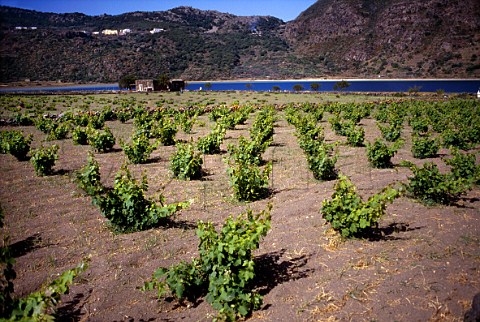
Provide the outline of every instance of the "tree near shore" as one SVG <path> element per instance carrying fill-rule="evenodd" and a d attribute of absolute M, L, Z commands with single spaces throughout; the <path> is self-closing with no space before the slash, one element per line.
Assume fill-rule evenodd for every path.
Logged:
<path fill-rule="evenodd" d="M 293 90 L 297 92 L 304 90 L 304 87 L 300 84 L 296 84 L 293 86 Z"/>
<path fill-rule="evenodd" d="M 158 78 L 158 83 L 159 89 L 164 91 L 168 90 L 170 83 L 170 78 L 167 74 L 163 73 Z"/>
<path fill-rule="evenodd" d="M 333 87 L 335 91 L 339 90 L 342 91 L 347 88 L 350 87 L 351 84 L 348 82 L 344 80 L 335 83 L 334 87 Z"/>
<path fill-rule="evenodd" d="M 313 91 L 318 91 L 319 87 L 320 89 L 320 84 L 316 83 L 312 83 L 311 82 L 310 87 Z"/>
<path fill-rule="evenodd" d="M 118 82 L 120 88 L 125 88 L 129 90 L 133 89 L 133 88 L 135 85 L 136 77 L 132 75 L 126 75 L 122 77 Z"/>

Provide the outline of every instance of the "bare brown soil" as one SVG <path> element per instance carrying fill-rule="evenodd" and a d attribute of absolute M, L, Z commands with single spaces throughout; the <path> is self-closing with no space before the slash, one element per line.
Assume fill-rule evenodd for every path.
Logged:
<path fill-rule="evenodd" d="M 196 221 L 213 221 L 219 228 L 229 215 L 237 215 L 248 207 L 259 211 L 272 202 L 272 228 L 256 253 L 257 269 L 257 287 L 264 296 L 264 306 L 248 319 L 252 321 L 347 321 L 461 321 L 475 294 L 480 293 L 480 190 L 477 186 L 454 205 L 428 207 L 404 196 L 388 206 L 388 214 L 380 222 L 381 234 L 371 240 L 356 240 L 343 241 L 327 225 L 319 212 L 322 201 L 332 195 L 334 181 L 322 182 L 314 180 L 294 134 L 294 128 L 287 124 L 281 112 L 275 128 L 274 142 L 264 155 L 264 159 L 273 161 L 272 193 L 267 199 L 247 204 L 234 201 L 226 173 L 225 155 L 205 156 L 204 168 L 207 173 L 203 180 L 185 182 L 173 179 L 169 170 L 169 159 L 176 147 L 159 147 L 152 155 L 149 164 L 129 166 L 138 179 L 143 171 L 148 177 L 150 195 L 162 191 L 168 202 L 195 199 L 194 205 L 177 215 L 174 226 L 127 234 L 114 234 L 99 211 L 74 183 L 74 172 L 84 165 L 89 147 L 72 145 L 72 140 L 51 142 L 61 146 L 54 176 L 37 177 L 30 162 L 19 162 L 9 155 L 0 155 L 0 201 L 6 216 L 6 228 L 16 259 L 15 295 L 22 296 L 38 289 L 41 285 L 90 256 L 90 265 L 71 288 L 70 294 L 64 297 L 57 314 L 60 321 L 209 321 L 217 314 L 205 300 L 196 305 L 182 306 L 171 300 L 158 300 L 154 292 L 143 293 L 137 289 L 148 279 L 156 268 L 188 260 L 197 255 Z M 369 166 L 365 149 L 340 145 L 337 169 L 350 177 L 365 199 L 393 182 L 406 182 L 411 171 L 398 165 L 401 160 L 410 160 L 419 165 L 426 161 L 435 161 L 443 171 L 448 170 L 441 158 L 449 153 L 442 149 L 438 158 L 424 160 L 413 159 L 411 152 L 411 129 L 406 127 L 403 134 L 406 144 L 393 159 L 394 169 L 374 169 Z M 110 186 L 125 157 L 117 143 L 115 152 L 96 155 L 105 184 Z M 206 126 L 195 125 L 192 136 L 179 131 L 178 138 L 186 140 L 203 136 L 211 130 L 206 115 L 199 118 Z M 247 135 L 253 119 L 253 114 L 247 123 L 228 132 L 222 149 L 242 135 Z M 108 122 L 117 138 L 131 136 L 132 121 L 124 125 L 119 122 Z M 369 141 L 380 135 L 373 118 L 361 121 Z M 33 127 L 20 127 L 25 132 L 34 134 L 34 147 L 44 143 L 45 135 Z M 344 138 L 335 135 L 327 122 L 322 122 L 327 140 L 345 142 Z"/>

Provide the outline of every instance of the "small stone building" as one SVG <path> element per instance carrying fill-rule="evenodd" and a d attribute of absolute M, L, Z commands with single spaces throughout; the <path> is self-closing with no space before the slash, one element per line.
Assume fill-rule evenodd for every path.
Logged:
<path fill-rule="evenodd" d="M 170 81 L 169 86 L 169 91 L 183 91 L 185 88 L 185 81 L 181 79 L 174 79 Z"/>
<path fill-rule="evenodd" d="M 143 79 L 141 80 L 136 80 L 135 83 L 135 87 L 137 92 L 147 92 L 164 90 L 173 91 L 183 91 L 185 88 L 185 81 L 184 81 L 180 79 L 175 79 L 170 81 L 167 88 L 162 88 L 157 80 L 149 79 Z"/>
<path fill-rule="evenodd" d="M 159 86 L 157 81 L 152 79 L 144 79 L 142 80 L 136 80 L 135 83 L 135 87 L 137 92 L 148 92 L 155 91 L 159 90 Z"/>

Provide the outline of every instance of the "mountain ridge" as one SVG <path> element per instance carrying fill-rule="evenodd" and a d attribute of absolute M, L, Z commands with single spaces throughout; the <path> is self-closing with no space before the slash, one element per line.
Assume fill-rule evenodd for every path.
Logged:
<path fill-rule="evenodd" d="M 480 76 L 480 57 L 475 53 L 480 52 L 480 9 L 473 7 L 468 14 L 464 12 L 476 1 L 435 0 L 415 1 L 393 0 L 384 1 L 346 0 L 319 0 L 292 21 L 286 22 L 271 16 L 237 16 L 212 10 L 201 10 L 190 7 L 179 7 L 164 11 L 147 12 L 139 11 L 116 15 L 89 16 L 81 13 L 57 14 L 0 6 L 0 82 L 10 82 L 24 79 L 41 80 L 57 80 L 79 82 L 114 82 L 128 73 L 139 77 L 155 78 L 164 73 L 172 77 L 190 80 L 315 78 L 331 77 L 392 78 L 475 78 Z M 132 32 L 121 36 L 92 35 L 106 29 L 128 29 Z M 37 30 L 16 30 L 15 27 L 37 27 Z M 154 27 L 162 32 L 149 33 Z"/>

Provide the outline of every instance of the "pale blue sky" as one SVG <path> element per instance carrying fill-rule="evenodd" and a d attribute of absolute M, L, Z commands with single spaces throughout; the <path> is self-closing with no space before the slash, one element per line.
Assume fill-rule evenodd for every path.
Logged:
<path fill-rule="evenodd" d="M 128 1 L 120 0 L 0 0 L 0 4 L 3 5 L 46 12 L 66 13 L 69 12 L 79 12 L 91 15 L 109 14 L 115 15 L 127 12 L 138 11 L 162 11 L 181 6 L 189 6 L 204 10 L 214 10 L 231 13 L 237 15 L 271 15 L 286 21 L 293 20 L 303 11 L 317 1 L 315 0 L 206 0 L 132 0 Z"/>

